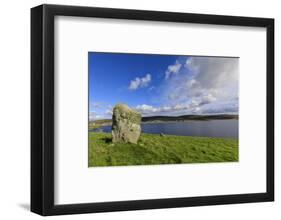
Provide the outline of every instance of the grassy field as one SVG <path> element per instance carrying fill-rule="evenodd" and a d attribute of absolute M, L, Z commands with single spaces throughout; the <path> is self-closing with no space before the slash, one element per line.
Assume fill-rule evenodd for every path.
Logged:
<path fill-rule="evenodd" d="M 225 162 L 231 162 L 238 161 L 238 139 L 217 138 L 199 137 L 181 136 L 167 135 L 163 136 L 152 134 L 141 134 L 138 144 L 113 144 L 111 140 L 111 134 L 107 133 L 103 133 L 89 132 L 89 158 L 88 163 L 89 167 L 96 166 L 113 166 L 136 165 L 168 164 L 193 163 Z"/>

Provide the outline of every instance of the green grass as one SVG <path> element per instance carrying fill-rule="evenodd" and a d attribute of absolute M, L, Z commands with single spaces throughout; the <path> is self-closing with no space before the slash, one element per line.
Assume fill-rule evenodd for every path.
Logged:
<path fill-rule="evenodd" d="M 89 157 L 88 163 L 89 167 L 96 166 L 114 166 L 137 165 L 168 164 L 195 163 L 224 162 L 233 162 L 238 161 L 238 139 L 218 138 L 200 137 L 180 136 L 168 135 L 162 136 L 155 134 L 141 134 L 138 144 L 113 144 L 111 140 L 111 134 L 107 133 L 103 133 L 89 132 Z"/>

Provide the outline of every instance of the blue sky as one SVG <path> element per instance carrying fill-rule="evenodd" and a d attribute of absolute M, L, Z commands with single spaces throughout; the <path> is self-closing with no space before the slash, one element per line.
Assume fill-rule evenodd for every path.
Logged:
<path fill-rule="evenodd" d="M 234 113 L 238 113 L 238 58 L 201 57 L 166 55 L 131 54 L 119 53 L 103 53 L 89 52 L 89 116 L 91 120 L 111 118 L 112 108 L 118 103 L 124 103 L 138 111 L 144 116 L 161 115 L 205 114 Z"/>

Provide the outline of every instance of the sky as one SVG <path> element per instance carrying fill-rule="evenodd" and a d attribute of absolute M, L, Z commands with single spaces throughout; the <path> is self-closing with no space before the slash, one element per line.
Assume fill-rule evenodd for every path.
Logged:
<path fill-rule="evenodd" d="M 124 103 L 141 113 L 144 116 L 154 116 L 158 115 L 171 116 L 175 116 L 193 114 L 193 115 L 220 114 L 238 114 L 239 92 L 238 84 L 239 76 L 239 58 L 229 57 L 217 57 L 165 55 L 139 54 L 88 52 L 89 76 L 89 120 L 107 119 L 112 117 L 112 109 L 118 103 Z"/>

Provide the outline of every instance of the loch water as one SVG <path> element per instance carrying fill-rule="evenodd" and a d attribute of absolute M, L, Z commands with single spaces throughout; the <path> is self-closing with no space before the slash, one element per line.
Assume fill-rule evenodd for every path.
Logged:
<path fill-rule="evenodd" d="M 235 119 L 225 119 L 221 120 L 196 120 L 182 121 L 164 122 L 160 122 L 142 123 L 141 127 L 143 133 L 156 134 L 178 135 L 185 136 L 190 136 L 211 137 L 234 138 L 238 138 L 239 132 L 239 120 Z M 97 132 L 111 132 L 111 126 L 104 126 L 99 128 L 91 130 Z"/>

